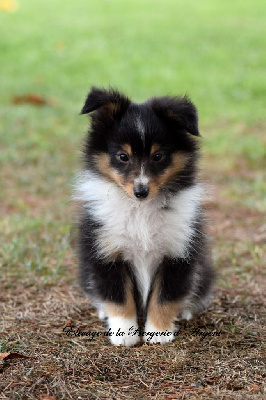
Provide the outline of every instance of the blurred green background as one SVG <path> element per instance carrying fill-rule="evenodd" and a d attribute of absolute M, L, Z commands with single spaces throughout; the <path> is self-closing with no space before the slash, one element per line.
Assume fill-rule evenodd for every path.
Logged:
<path fill-rule="evenodd" d="M 17 265 L 49 273 L 53 264 L 58 272 L 69 251 L 69 235 L 72 219 L 69 202 L 72 180 L 80 165 L 78 151 L 87 127 L 87 118 L 78 115 L 91 85 L 106 86 L 110 85 L 122 90 L 136 101 L 143 101 L 150 96 L 187 93 L 198 107 L 200 119 L 200 130 L 204 139 L 205 176 L 210 183 L 224 187 L 222 191 L 236 207 L 240 205 L 262 212 L 265 187 L 263 175 L 265 165 L 266 23 L 266 2 L 259 0 L 234 1 L 192 0 L 111 0 L 77 1 L 47 0 L 42 2 L 34 0 L 20 1 L 0 0 L 0 94 L 1 98 L 0 121 L 0 162 L 1 174 L 0 189 L 2 246 L 0 263 L 6 266 Z M 37 106 L 38 101 L 45 103 Z"/>
<path fill-rule="evenodd" d="M 37 2 L 33 0 L 21 1 L 17 0 L 18 9 L 14 12 L 1 12 L 1 90 L 4 102 L 8 104 L 12 93 L 22 93 L 34 90 L 57 98 L 61 109 L 79 110 L 82 100 L 91 84 L 106 85 L 112 84 L 127 92 L 137 100 L 143 100 L 152 94 L 179 93 L 188 92 L 199 106 L 202 120 L 207 122 L 214 121 L 218 118 L 222 121 L 235 121 L 241 119 L 250 122 L 263 118 L 262 109 L 266 89 L 265 74 L 266 55 L 265 50 L 265 24 L 266 4 L 260 0 L 235 1 L 155 0 L 104 0 L 67 2 L 60 0 Z"/>
<path fill-rule="evenodd" d="M 27 118 L 36 130 L 49 130 L 58 135 L 60 130 L 66 133 L 70 126 L 76 133 L 85 121 L 76 118 L 90 85 L 111 85 L 123 90 L 137 101 L 142 101 L 152 95 L 188 93 L 198 107 L 201 120 L 201 129 L 232 134 L 222 145 L 221 151 L 239 145 L 234 142 L 234 124 L 256 125 L 258 130 L 265 118 L 264 109 L 266 86 L 265 72 L 266 58 L 265 46 L 266 28 L 266 3 L 260 0 L 235 1 L 155 0 L 104 0 L 67 2 L 60 0 L 37 2 L 33 0 L 17 1 L 17 9 L 12 12 L 0 12 L 0 38 L 1 90 L 2 104 L 1 117 L 14 124 L 16 118 Z M 22 95 L 33 92 L 54 99 L 55 107 L 35 111 L 30 107 L 10 107 L 11 96 Z M 241 140 L 250 148 L 257 139 L 256 132 L 247 131 L 250 136 L 242 135 Z M 60 128 L 51 125 L 61 118 Z"/>

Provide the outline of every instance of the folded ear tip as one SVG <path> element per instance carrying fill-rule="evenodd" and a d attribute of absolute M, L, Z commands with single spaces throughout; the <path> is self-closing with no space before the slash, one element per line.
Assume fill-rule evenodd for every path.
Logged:
<path fill-rule="evenodd" d="M 85 105 L 84 105 L 81 110 L 79 114 L 79 115 L 83 115 L 89 112 L 85 110 L 87 109 L 86 108 Z"/>
<path fill-rule="evenodd" d="M 79 114 L 80 115 L 82 115 L 90 113 L 91 111 L 87 106 L 86 102 Z"/>
<path fill-rule="evenodd" d="M 79 115 L 88 114 L 97 110 L 106 105 L 106 114 L 110 114 L 113 118 L 115 116 L 117 117 L 123 113 L 130 104 L 130 100 L 125 96 L 117 90 L 113 88 L 105 89 L 98 87 L 92 86 L 88 94 L 82 109 Z"/>
<path fill-rule="evenodd" d="M 193 135 L 201 137 L 201 135 L 198 129 L 196 129 L 191 132 Z"/>

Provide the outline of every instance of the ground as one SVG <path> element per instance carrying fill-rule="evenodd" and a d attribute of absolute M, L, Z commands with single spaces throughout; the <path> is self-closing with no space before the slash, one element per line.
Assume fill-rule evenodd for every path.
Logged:
<path fill-rule="evenodd" d="M 4 269 L 1 283 L 2 319 L 2 352 L 20 352 L 33 358 L 3 361 L 1 367 L 1 398 L 24 398 L 35 399 L 44 394 L 61 398 L 113 398 L 196 399 L 200 398 L 251 399 L 263 399 L 265 372 L 265 350 L 263 343 L 265 292 L 261 283 L 265 261 L 263 257 L 263 244 L 265 240 L 265 225 L 263 221 L 263 213 L 233 204 L 223 193 L 228 187 L 215 181 L 220 179 L 216 177 L 206 202 L 213 245 L 213 255 L 218 276 L 214 297 L 209 310 L 191 322 L 179 321 L 179 334 L 173 343 L 164 346 L 143 344 L 133 348 L 111 347 L 107 337 L 101 336 L 92 339 L 82 336 L 68 336 L 62 329 L 70 324 L 84 332 L 105 332 L 105 325 L 98 320 L 95 310 L 91 308 L 81 292 L 77 283 L 76 257 L 72 246 L 67 249 L 60 264 L 63 271 L 60 278 L 47 277 L 47 283 L 26 276 L 21 264 L 22 274 L 19 280 L 9 271 Z M 29 204 L 34 216 L 41 205 L 34 198 L 25 199 Z M 241 170 L 240 174 L 234 173 L 231 179 L 237 179 L 243 174 L 248 175 L 248 171 Z M 202 337 L 204 333 L 215 331 L 218 335 Z M 66 212 L 72 213 L 74 208 L 68 205 Z M 52 208 L 53 200 L 44 205 Z M 75 231 L 69 236 L 75 238 Z"/>
<path fill-rule="evenodd" d="M 47 0 L 44 4 L 30 0 L 26 2 L 16 1 L 10 13 L 0 5 L 1 62 L 0 159 L 0 244 L 0 353 L 18 353 L 31 357 L 0 360 L 0 399 L 159 399 L 265 399 L 265 249 L 266 235 L 265 212 L 265 150 L 266 146 L 265 99 L 265 5 L 262 1 L 231 2 L 160 0 L 143 0 L 138 8 L 135 1 L 64 2 L 60 0 Z M 115 85 L 138 101 L 153 95 L 189 93 L 199 110 L 203 157 L 201 177 L 206 187 L 205 202 L 217 279 L 213 298 L 208 310 L 190 322 L 178 321 L 179 333 L 174 342 L 164 346 L 144 344 L 131 348 L 111 346 L 103 333 L 106 329 L 80 290 L 77 278 L 75 215 L 76 209 L 70 199 L 75 175 L 80 166 L 79 149 L 87 127 L 87 118 L 78 114 L 91 84 L 103 86 Z M 62 330 L 71 325 L 83 332 L 102 332 L 99 337 L 71 336 Z"/>

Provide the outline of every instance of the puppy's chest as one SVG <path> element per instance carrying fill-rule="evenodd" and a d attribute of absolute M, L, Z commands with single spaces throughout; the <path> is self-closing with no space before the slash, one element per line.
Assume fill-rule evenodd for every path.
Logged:
<path fill-rule="evenodd" d="M 115 193 L 109 193 L 109 195 L 95 201 L 89 207 L 93 219 L 100 224 L 97 234 L 97 250 L 99 256 L 108 259 L 114 260 L 118 254 L 121 254 L 124 260 L 128 260 L 134 264 L 140 264 L 145 267 L 150 263 L 159 262 L 163 256 L 168 256 L 176 258 L 181 257 L 186 257 L 188 249 L 194 233 L 194 222 L 200 202 L 199 192 L 200 188 L 195 186 L 173 196 L 169 199 L 157 198 L 141 202 L 137 201 L 133 201 L 125 197 L 121 198 Z"/>
<path fill-rule="evenodd" d="M 109 254 L 118 252 L 122 253 L 124 259 L 133 262 L 140 258 L 143 259 L 158 258 L 162 253 L 167 251 L 168 244 L 165 236 L 167 228 L 167 223 L 165 217 L 165 210 L 150 204 L 141 204 L 138 206 L 119 209 L 119 207 L 114 210 L 110 206 L 109 215 L 102 223 L 102 227 L 99 232 L 100 234 L 99 238 L 105 245 L 101 247 L 103 251 L 107 251 Z"/>
<path fill-rule="evenodd" d="M 102 254 L 111 257 L 118 253 L 122 256 L 123 260 L 128 261 L 133 269 L 144 304 L 145 304 L 148 294 L 152 278 L 164 254 L 168 252 L 169 245 L 165 239 L 166 230 L 165 211 L 157 207 L 153 207 L 150 203 L 148 207 L 142 204 L 138 207 L 132 207 L 118 211 L 112 209 L 112 214 L 103 223 L 102 227 L 99 232 L 100 245 Z"/>
<path fill-rule="evenodd" d="M 91 216 L 99 225 L 96 234 L 96 249 L 99 257 L 108 260 L 115 260 L 119 254 L 124 260 L 128 261 L 133 268 L 144 303 L 146 302 L 153 276 L 164 256 L 176 258 L 181 257 L 186 257 L 190 242 L 194 232 L 193 221 L 197 211 L 197 188 L 192 188 L 174 197 L 166 204 L 166 200 L 156 198 L 149 201 L 137 202 L 126 198 L 122 198 L 116 192 L 108 191 L 108 195 L 94 200 L 89 207 Z"/>

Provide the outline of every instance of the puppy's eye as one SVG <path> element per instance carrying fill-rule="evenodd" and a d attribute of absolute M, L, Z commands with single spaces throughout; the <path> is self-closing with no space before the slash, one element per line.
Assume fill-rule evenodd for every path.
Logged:
<path fill-rule="evenodd" d="M 122 162 L 126 162 L 125 163 L 129 161 L 129 158 L 127 154 L 125 153 L 121 153 L 119 156 L 119 158 Z"/>
<path fill-rule="evenodd" d="M 162 153 L 157 153 L 153 155 L 153 160 L 154 162 L 158 162 L 161 161 L 162 157 Z"/>

